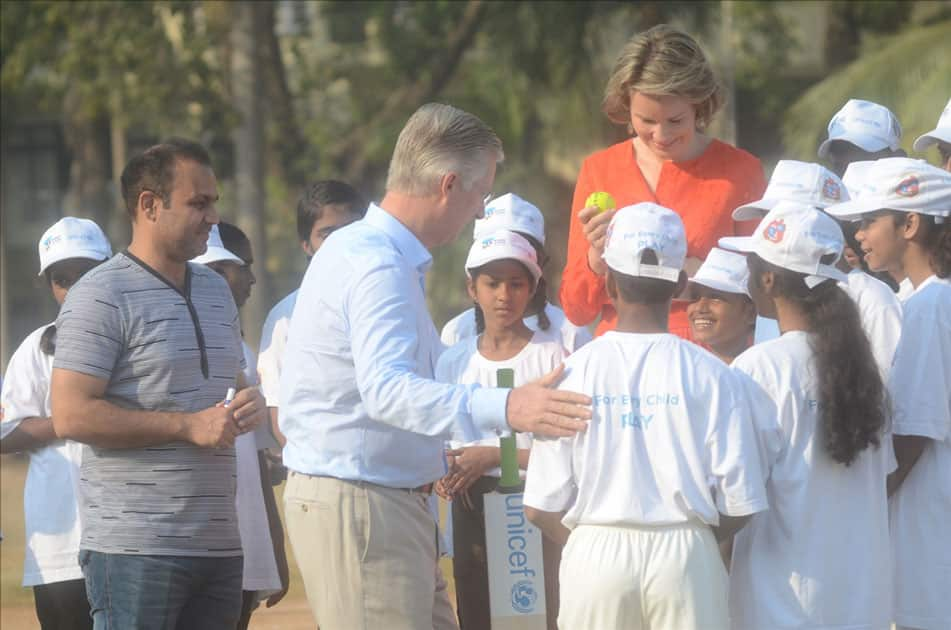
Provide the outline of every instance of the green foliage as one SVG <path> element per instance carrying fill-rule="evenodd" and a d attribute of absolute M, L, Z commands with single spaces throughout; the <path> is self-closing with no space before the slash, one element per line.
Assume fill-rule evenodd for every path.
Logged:
<path fill-rule="evenodd" d="M 209 30 L 195 17 L 195 4 L 186 2 L 8 2 L 2 3 L 2 72 L 0 76 L 5 110 L 33 114 L 39 108 L 56 114 L 66 98 L 77 106 L 69 113 L 77 120 L 92 120 L 104 115 L 117 117 L 128 125 L 138 125 L 155 132 L 181 128 L 184 121 L 191 121 L 188 129 L 207 138 L 209 129 L 235 124 L 234 117 L 230 115 L 219 65 L 211 52 L 219 34 Z"/>
<path fill-rule="evenodd" d="M 858 59 L 810 88 L 789 108 L 784 125 L 784 140 L 789 158 L 814 160 L 817 147 L 826 136 L 827 124 L 836 111 L 850 98 L 860 98 L 880 103 L 890 108 L 898 117 L 903 127 L 902 147 L 911 155 L 913 141 L 918 135 L 932 129 L 951 92 L 951 19 L 929 26 L 911 27 L 894 36 L 870 38 Z"/>

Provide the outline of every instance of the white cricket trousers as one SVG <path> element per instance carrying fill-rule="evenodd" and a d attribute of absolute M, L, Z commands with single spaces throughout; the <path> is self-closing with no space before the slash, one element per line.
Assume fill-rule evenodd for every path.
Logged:
<path fill-rule="evenodd" d="M 572 531 L 563 552 L 560 568 L 560 607 L 558 629 L 564 630 L 729 630 L 728 599 L 728 578 L 713 534 L 709 527 L 698 523 L 655 527 L 581 525 Z"/>

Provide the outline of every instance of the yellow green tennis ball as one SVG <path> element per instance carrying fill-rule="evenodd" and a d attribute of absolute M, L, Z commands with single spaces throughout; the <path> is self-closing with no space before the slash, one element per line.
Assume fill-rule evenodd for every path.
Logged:
<path fill-rule="evenodd" d="M 587 198 L 584 207 L 599 207 L 601 212 L 609 210 L 614 210 L 616 207 L 616 203 L 613 196 L 606 192 L 600 191 L 591 193 Z"/>

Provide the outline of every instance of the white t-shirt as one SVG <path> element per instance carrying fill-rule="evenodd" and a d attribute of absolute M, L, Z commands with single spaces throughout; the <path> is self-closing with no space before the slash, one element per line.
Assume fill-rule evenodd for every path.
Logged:
<path fill-rule="evenodd" d="M 586 431 L 569 438 L 535 440 L 529 462 L 524 505 L 551 512 L 567 511 L 563 522 L 568 529 L 580 525 L 668 525 L 692 521 L 718 525 L 720 513 L 739 517 L 767 509 L 766 491 L 753 425 L 734 375 L 724 363 L 698 346 L 671 334 L 634 334 L 611 331 L 596 339 L 566 360 L 567 375 L 558 387 L 593 397 L 593 416 Z"/>
<path fill-rule="evenodd" d="M 890 503 L 890 514 L 895 571 L 895 620 L 898 624 L 930 630 L 951 628 L 951 538 L 948 533 L 951 520 L 951 282 L 933 276 L 920 285 L 904 304 L 904 324 L 890 377 L 889 387 L 894 407 L 894 434 L 931 437 L 922 453 Z"/>
<path fill-rule="evenodd" d="M 882 436 L 880 447 L 865 449 L 848 468 L 830 458 L 817 438 L 819 395 L 807 333 L 793 330 L 772 341 L 753 346 L 734 360 L 733 368 L 749 376 L 741 379 L 761 434 L 766 434 L 771 468 L 768 486 L 770 510 L 756 514 L 735 537 L 730 577 L 731 615 L 735 629 L 759 630 L 779 628 L 856 630 L 887 629 L 890 621 L 890 568 L 885 481 L 896 465 L 889 435 Z M 779 448 L 772 447 L 772 434 L 782 438 Z"/>
<path fill-rule="evenodd" d="M 67 440 L 54 442 L 31 453 L 24 491 L 24 509 L 26 546 L 23 586 L 32 586 L 84 578 L 78 562 L 81 527 L 78 505 L 78 484 L 82 454 L 82 444 Z M 49 324 L 32 332 L 15 351 L 8 364 L 0 398 L 3 410 L 3 421 L 0 425 L 0 438 L 4 438 L 28 417 L 51 417 L 50 390 L 53 357 L 42 352 L 39 347 L 40 339 Z"/>
<path fill-rule="evenodd" d="M 235 441 L 237 476 L 236 509 L 244 559 L 242 589 L 246 591 L 276 592 L 282 588 L 274 553 L 262 488 L 258 455 L 257 434 L 258 430 L 240 435 Z M 245 377 L 250 385 L 256 383 L 255 356 L 246 343 L 242 342 L 246 362 Z"/>
<path fill-rule="evenodd" d="M 592 340 L 593 336 L 588 328 L 574 325 L 565 315 L 561 309 L 550 303 L 546 303 L 545 312 L 550 322 L 549 331 L 559 332 L 562 346 L 570 352 L 574 352 L 585 344 Z M 445 346 L 454 346 L 460 341 L 477 335 L 474 308 L 470 308 L 446 323 L 441 332 L 441 340 Z M 524 318 L 525 325 L 534 331 L 540 331 L 537 314 Z"/>
<path fill-rule="evenodd" d="M 261 391 L 269 407 L 279 407 L 281 366 L 291 318 L 299 291 L 295 290 L 277 303 L 268 314 L 262 329 L 259 355 L 257 363 L 257 371 L 259 378 Z"/>
<path fill-rule="evenodd" d="M 914 285 L 910 279 L 906 277 L 899 283 L 896 295 L 903 304 L 915 291 Z"/>
<path fill-rule="evenodd" d="M 435 380 L 442 382 L 464 384 L 479 384 L 486 387 L 497 387 L 497 369 L 510 368 L 514 370 L 516 386 L 530 382 L 545 375 L 563 362 L 568 353 L 562 346 L 561 339 L 556 330 L 535 332 L 529 343 L 513 358 L 501 361 L 488 360 L 477 350 L 478 337 L 468 337 L 447 350 L 440 357 L 436 365 Z M 450 448 L 460 448 L 464 446 L 499 446 L 498 438 L 466 443 L 454 440 L 450 442 Z M 531 435 L 518 433 L 515 438 L 519 449 L 531 448 Z M 500 467 L 485 472 L 486 476 L 501 477 Z"/>
<path fill-rule="evenodd" d="M 847 276 L 847 283 L 838 284 L 857 304 L 863 328 L 869 340 L 873 355 L 884 379 L 888 375 L 901 332 L 902 311 L 900 301 L 892 290 L 883 282 L 860 270 L 851 270 Z"/>
<path fill-rule="evenodd" d="M 847 275 L 847 282 L 842 282 L 838 285 L 851 297 L 858 307 L 863 329 L 868 337 L 874 357 L 884 378 L 886 378 L 894 355 L 901 329 L 901 304 L 897 297 L 886 284 L 860 270 L 852 270 Z M 781 334 L 776 320 L 757 317 L 754 339 L 755 344 L 778 338 Z"/>

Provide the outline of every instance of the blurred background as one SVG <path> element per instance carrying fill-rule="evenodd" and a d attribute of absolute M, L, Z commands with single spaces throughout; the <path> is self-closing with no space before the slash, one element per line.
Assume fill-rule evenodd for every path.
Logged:
<path fill-rule="evenodd" d="M 28 332 L 55 317 L 55 305 L 38 277 L 37 240 L 63 214 L 93 218 L 110 234 L 115 251 L 127 245 L 130 231 L 117 191 L 118 176 L 131 155 L 170 135 L 186 136 L 210 147 L 222 197 L 218 210 L 250 234 L 258 283 L 242 317 L 247 341 L 256 347 L 263 319 L 272 305 L 297 286 L 306 262 L 296 240 L 294 207 L 305 183 L 324 178 L 343 179 L 379 201 L 395 137 L 409 115 L 425 101 L 444 101 L 477 114 L 500 133 L 507 157 L 496 179 L 495 194 L 513 191 L 538 205 L 547 217 L 550 297 L 556 296 L 567 240 L 567 220 L 575 178 L 584 155 L 624 138 L 626 129 L 611 125 L 599 111 L 603 90 L 617 53 L 632 34 L 665 21 L 689 31 L 705 46 L 730 97 L 710 132 L 759 156 L 768 175 L 779 158 L 814 160 L 829 119 L 850 97 L 869 99 L 893 109 L 904 127 L 902 146 L 912 156 L 915 137 L 933 128 L 951 93 L 951 1 L 713 2 L 504 2 L 435 0 L 427 2 L 368 1 L 364 2 L 0 2 L 0 77 L 2 117 L 0 132 L 0 358 L 3 366 Z M 23 487 L 17 463 L 3 457 L 2 626 L 31 627 L 9 617 L 11 606 L 33 606 L 29 592 L 18 587 L 23 544 L 14 539 L 23 517 L 12 502 Z M 437 327 L 467 306 L 462 265 L 470 240 L 466 236 L 436 252 L 428 293 Z"/>

